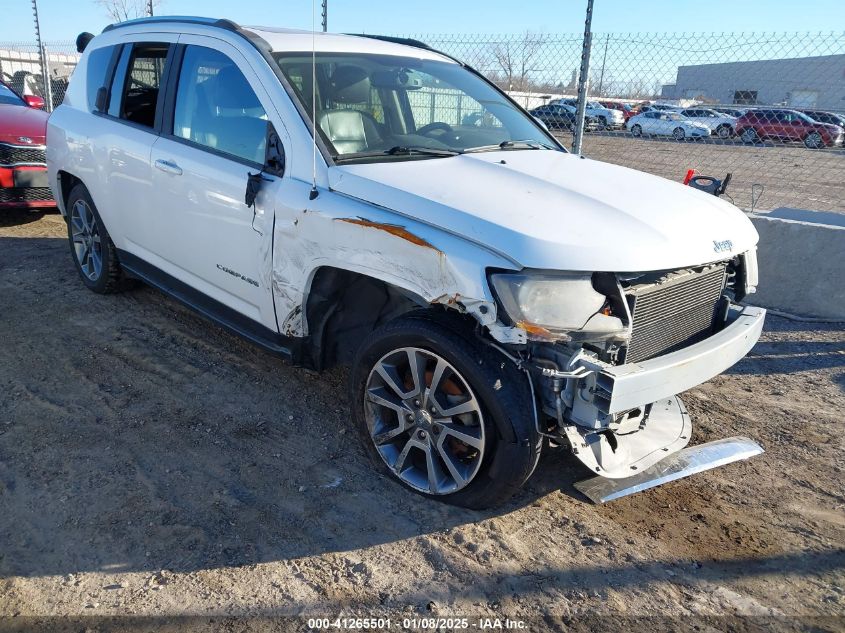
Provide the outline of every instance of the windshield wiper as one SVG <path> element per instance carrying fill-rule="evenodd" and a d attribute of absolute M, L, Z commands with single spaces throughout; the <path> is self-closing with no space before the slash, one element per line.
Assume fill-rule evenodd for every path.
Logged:
<path fill-rule="evenodd" d="M 463 153 L 469 153 L 493 151 L 508 150 L 517 150 L 528 149 L 532 150 L 545 149 L 554 150 L 558 149 L 548 144 L 533 140 L 507 140 L 498 144 L 481 146 L 466 149 Z"/>
<path fill-rule="evenodd" d="M 420 154 L 434 156 L 454 156 L 463 153 L 459 150 L 455 150 L 446 148 L 435 148 L 423 146 L 395 146 L 383 152 L 388 155 L 411 154 Z"/>
<path fill-rule="evenodd" d="M 388 156 L 405 156 L 419 155 L 439 157 L 449 157 L 458 155 L 462 153 L 460 150 L 454 150 L 446 148 L 435 148 L 423 146 L 406 146 L 398 145 L 386 150 L 370 151 L 341 154 L 333 156 L 335 161 L 341 161 L 363 159 Z"/>

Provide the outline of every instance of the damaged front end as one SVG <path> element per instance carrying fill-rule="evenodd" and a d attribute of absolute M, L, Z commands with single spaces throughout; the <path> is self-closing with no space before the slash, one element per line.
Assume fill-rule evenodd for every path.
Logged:
<path fill-rule="evenodd" d="M 580 482 L 577 487 L 599 503 L 634 492 L 763 451 L 747 438 L 720 441 L 717 448 L 689 449 L 679 455 L 691 438 L 691 419 L 677 394 L 719 374 L 745 356 L 760 336 L 765 310 L 737 305 L 756 285 L 756 258 L 753 250 L 729 260 L 676 270 L 640 273 L 551 274 L 547 273 L 492 274 L 491 282 L 503 311 L 511 318 L 513 327 L 527 333 L 522 359 L 545 416 L 538 420 L 538 430 L 556 443 L 568 445 L 575 456 L 605 483 Z"/>

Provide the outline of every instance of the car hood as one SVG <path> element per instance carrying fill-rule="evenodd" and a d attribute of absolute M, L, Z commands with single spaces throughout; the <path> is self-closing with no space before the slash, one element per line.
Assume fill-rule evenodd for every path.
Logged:
<path fill-rule="evenodd" d="M 33 145 L 45 145 L 47 120 L 49 116 L 46 112 L 38 109 L 22 106 L 0 104 L 0 142 L 15 144 L 25 144 L 19 137 L 25 137 L 31 139 Z"/>
<path fill-rule="evenodd" d="M 714 196 L 650 174 L 557 151 L 527 150 L 469 154 L 436 159 L 333 166 L 328 170 L 331 189 L 466 238 L 512 260 L 516 266 L 558 270 L 630 272 L 671 269 L 717 261 L 752 248 L 759 238 L 750 221 L 739 209 Z M 436 245 L 436 234 L 430 241 Z"/>

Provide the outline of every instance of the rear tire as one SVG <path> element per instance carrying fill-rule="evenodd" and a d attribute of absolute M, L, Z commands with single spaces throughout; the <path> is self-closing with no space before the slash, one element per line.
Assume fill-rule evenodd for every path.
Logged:
<path fill-rule="evenodd" d="M 822 149 L 825 145 L 824 141 L 821 135 L 817 132 L 810 132 L 803 140 L 804 144 L 806 148 L 813 149 Z"/>
<path fill-rule="evenodd" d="M 598 117 L 599 125 L 599 129 L 602 130 L 608 130 L 609 128 L 607 120 L 605 116 L 600 116 Z"/>
<path fill-rule="evenodd" d="M 534 426 L 532 396 L 525 375 L 503 356 L 476 340 L 471 328 L 436 313 L 416 312 L 393 320 L 371 333 L 357 351 L 350 379 L 354 426 L 370 458 L 379 470 L 421 496 L 477 510 L 500 504 L 513 495 L 534 472 L 543 443 Z M 446 411 L 468 409 L 466 414 L 450 414 Z"/>
<path fill-rule="evenodd" d="M 71 253 L 76 268 L 85 286 L 97 294 L 110 294 L 121 290 L 123 277 L 117 257 L 116 250 L 88 191 L 84 185 L 78 183 L 71 191 L 66 202 L 68 234 Z"/>

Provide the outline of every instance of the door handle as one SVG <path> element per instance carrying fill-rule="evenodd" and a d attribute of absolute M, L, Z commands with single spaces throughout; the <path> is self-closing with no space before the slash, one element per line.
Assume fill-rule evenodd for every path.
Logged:
<path fill-rule="evenodd" d="M 182 175 L 183 171 L 176 163 L 168 160 L 157 159 L 154 164 L 156 168 L 166 173 L 177 175 Z"/>

